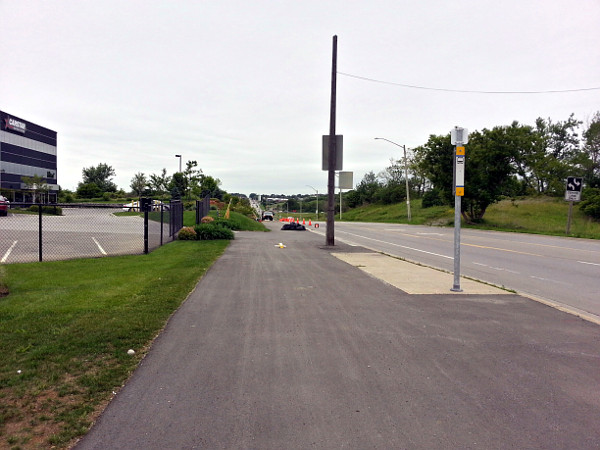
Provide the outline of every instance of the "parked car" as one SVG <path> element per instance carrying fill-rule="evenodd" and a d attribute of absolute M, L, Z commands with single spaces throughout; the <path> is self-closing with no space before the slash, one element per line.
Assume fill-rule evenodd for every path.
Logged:
<path fill-rule="evenodd" d="M 271 211 L 264 211 L 262 215 L 262 219 L 263 221 L 266 220 L 273 221 L 274 219 L 274 213 Z"/>
<path fill-rule="evenodd" d="M 7 216 L 8 214 L 8 210 L 10 202 L 9 203 L 8 199 L 0 195 L 0 216 Z"/>

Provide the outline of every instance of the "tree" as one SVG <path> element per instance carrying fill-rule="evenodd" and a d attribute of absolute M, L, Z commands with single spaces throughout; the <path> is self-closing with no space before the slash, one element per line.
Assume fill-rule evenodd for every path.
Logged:
<path fill-rule="evenodd" d="M 101 196 L 102 192 L 96 184 L 92 182 L 93 183 L 79 183 L 76 193 L 77 197 L 82 198 L 96 198 Z"/>
<path fill-rule="evenodd" d="M 187 182 L 183 172 L 175 172 L 171 178 L 169 185 L 169 190 L 172 198 L 176 199 L 180 199 L 184 195 L 187 190 Z"/>
<path fill-rule="evenodd" d="M 505 191 L 514 169 L 512 164 L 516 153 L 516 142 L 519 135 L 519 126 L 516 122 L 509 127 L 496 127 L 491 130 L 485 129 L 481 132 L 473 132 L 466 147 L 465 194 L 461 203 L 461 214 L 467 222 L 481 221 L 489 205 L 499 200 Z M 419 155 L 421 170 L 425 173 L 446 203 L 452 204 L 454 198 L 453 187 L 453 167 L 454 149 L 449 134 L 444 136 L 431 135 L 427 143 L 415 150 Z"/>
<path fill-rule="evenodd" d="M 24 184 L 25 184 L 25 188 L 32 191 L 32 202 L 35 203 L 37 194 L 39 193 L 43 194 L 49 192 L 49 187 L 45 180 L 39 175 L 35 175 L 32 177 L 22 176 L 21 178 Z"/>
<path fill-rule="evenodd" d="M 583 147 L 583 157 L 582 164 L 584 179 L 585 183 L 590 187 L 595 188 L 600 188 L 600 110 L 594 114 L 594 115 L 586 130 L 583 133 L 584 142 Z"/>
<path fill-rule="evenodd" d="M 357 185 L 355 190 L 348 192 L 346 197 L 348 201 L 348 206 L 352 208 L 377 201 L 376 196 L 377 191 L 381 188 L 381 185 L 377 179 L 377 177 L 373 171 L 366 173 L 360 183 Z"/>
<path fill-rule="evenodd" d="M 579 148 L 579 139 L 576 131 L 581 122 L 576 120 L 572 114 L 567 120 L 554 123 L 551 119 L 537 118 L 535 128 L 527 127 L 529 134 L 520 141 L 521 146 L 520 151 L 515 160 L 515 164 L 519 176 L 523 178 L 530 189 L 541 194 L 561 195 L 564 191 L 564 181 L 567 175 L 580 173 L 577 168 L 581 161 L 581 152 Z"/>
<path fill-rule="evenodd" d="M 83 168 L 82 172 L 83 176 L 83 180 L 81 184 L 85 184 L 94 183 L 99 188 L 101 192 L 116 192 L 117 188 L 114 182 L 112 182 L 111 177 L 115 176 L 115 172 L 113 168 L 104 163 L 101 163 L 96 166 L 92 166 L 88 168 Z"/>
<path fill-rule="evenodd" d="M 144 173 L 138 172 L 132 178 L 130 186 L 132 190 L 136 195 L 136 196 L 141 197 L 148 184 L 147 180 Z"/>
<path fill-rule="evenodd" d="M 224 193 L 219 187 L 221 182 L 218 178 L 214 178 L 211 176 L 203 175 L 199 178 L 201 178 L 200 184 L 195 187 L 193 192 L 199 197 L 204 198 L 207 194 L 212 198 L 222 199 Z"/>
<path fill-rule="evenodd" d="M 190 200 L 192 191 L 198 186 L 201 179 L 202 171 L 201 169 L 194 169 L 198 166 L 197 161 L 186 161 L 186 169 L 183 173 L 185 180 L 185 190 L 184 192 L 187 199 Z"/>
<path fill-rule="evenodd" d="M 169 185 L 171 180 L 171 176 L 167 176 L 166 168 L 163 168 L 161 174 L 151 174 L 148 181 L 148 185 L 152 191 L 153 195 L 163 196 L 167 194 L 169 190 Z"/>

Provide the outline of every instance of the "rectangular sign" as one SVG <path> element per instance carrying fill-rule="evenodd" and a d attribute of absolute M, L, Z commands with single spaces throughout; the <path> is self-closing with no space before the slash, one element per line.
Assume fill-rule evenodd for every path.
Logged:
<path fill-rule="evenodd" d="M 566 191 L 565 198 L 566 201 L 573 201 L 577 202 L 581 201 L 581 192 L 579 191 Z"/>
<path fill-rule="evenodd" d="M 339 183 L 338 188 L 341 189 L 353 189 L 353 172 L 351 171 L 340 171 L 339 174 Z"/>
<path fill-rule="evenodd" d="M 343 169 L 343 135 L 336 135 L 336 160 L 334 170 L 338 171 Z M 323 135 L 322 140 L 322 171 L 329 171 L 329 135 Z"/>
<path fill-rule="evenodd" d="M 455 195 L 460 196 L 464 196 L 464 187 L 465 165 L 465 156 L 461 156 L 457 155 L 456 157 L 455 172 Z"/>

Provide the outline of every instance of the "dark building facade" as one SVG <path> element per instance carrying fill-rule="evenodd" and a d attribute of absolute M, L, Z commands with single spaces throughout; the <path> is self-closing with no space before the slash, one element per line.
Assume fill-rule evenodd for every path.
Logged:
<path fill-rule="evenodd" d="M 35 201 L 52 202 L 56 201 L 58 189 L 57 176 L 57 132 L 38 125 L 7 113 L 0 110 L 0 189 L 3 195 L 13 201 L 32 201 L 35 195 Z M 31 186 L 24 182 L 24 177 L 33 177 L 40 176 L 47 186 Z"/>

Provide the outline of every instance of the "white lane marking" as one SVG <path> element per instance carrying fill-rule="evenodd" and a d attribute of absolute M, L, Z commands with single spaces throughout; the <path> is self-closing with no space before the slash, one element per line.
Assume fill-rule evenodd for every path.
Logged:
<path fill-rule="evenodd" d="M 445 235 L 441 233 L 431 232 L 418 232 L 415 234 L 420 235 L 428 235 L 441 236 L 445 236 Z"/>
<path fill-rule="evenodd" d="M 589 265 L 600 266 L 600 264 L 596 263 L 587 262 L 583 261 L 576 261 L 579 263 Z"/>
<path fill-rule="evenodd" d="M 435 253 L 422 250 L 389 242 L 372 238 L 351 233 L 344 231 L 340 231 L 340 232 L 352 235 L 357 237 L 374 241 L 402 248 L 419 252 L 427 254 L 445 258 L 449 259 L 453 259 L 453 257 L 448 256 Z"/>
<path fill-rule="evenodd" d="M 496 267 L 481 263 L 475 262 L 472 263 L 472 264 L 480 266 L 489 268 L 493 270 L 501 271 L 514 274 L 519 274 L 519 272 L 511 270 L 501 267 Z"/>
<path fill-rule="evenodd" d="M 100 251 L 103 255 L 107 255 L 107 253 L 105 251 L 96 239 L 95 237 L 92 237 L 93 240 L 99 249 Z"/>
<path fill-rule="evenodd" d="M 5 263 L 7 259 L 11 253 L 18 241 L 14 241 L 10 248 L 7 251 L 3 257 L 0 261 L 0 263 Z"/>

